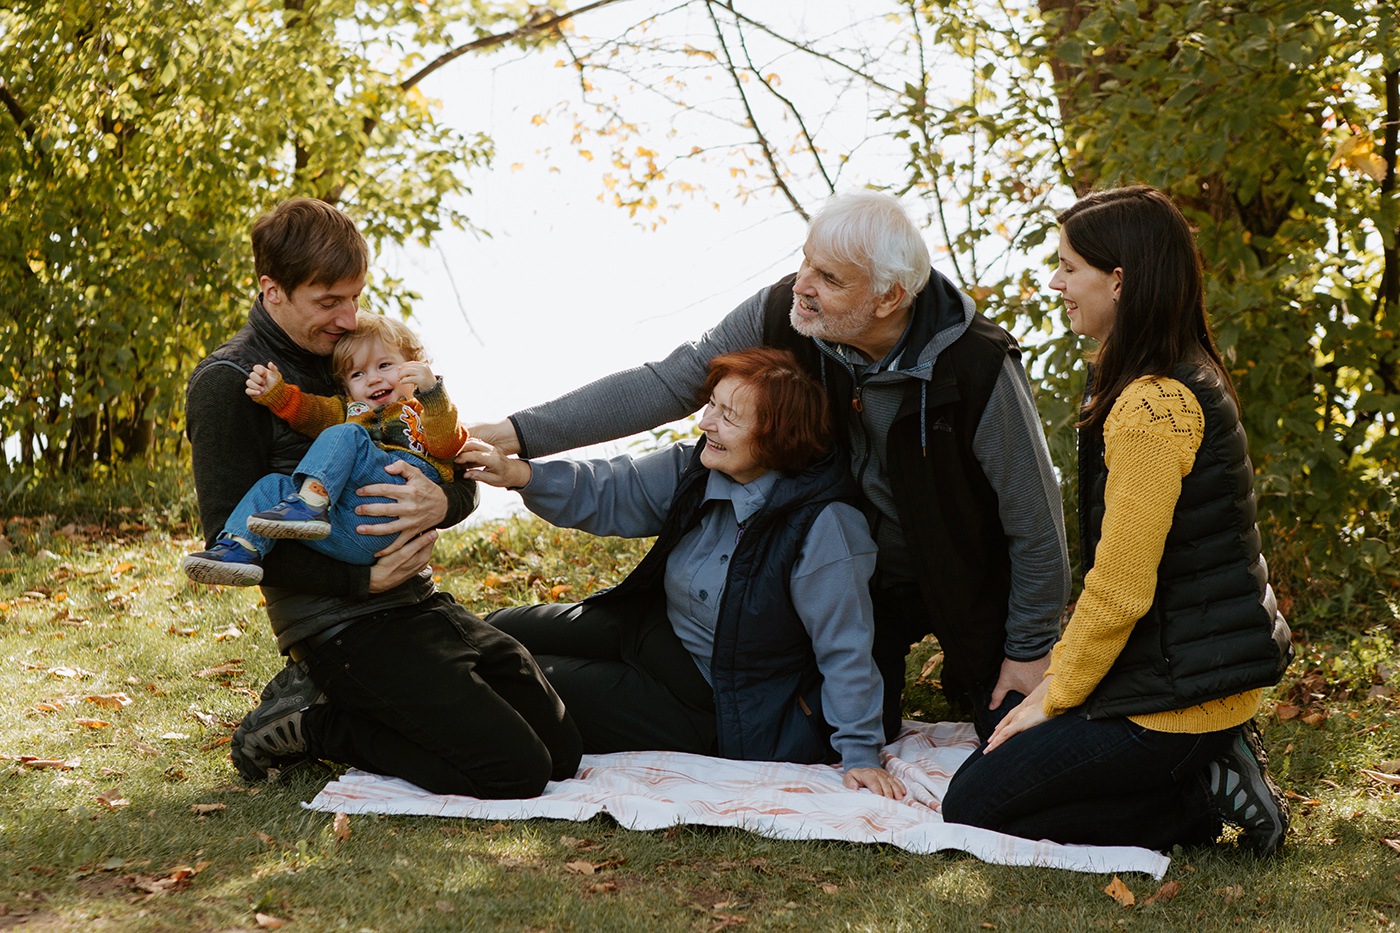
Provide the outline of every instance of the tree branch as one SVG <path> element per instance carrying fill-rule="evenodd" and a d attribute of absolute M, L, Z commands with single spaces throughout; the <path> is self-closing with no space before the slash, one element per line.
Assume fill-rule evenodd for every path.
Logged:
<path fill-rule="evenodd" d="M 437 70 L 469 52 L 495 47 L 512 41 L 552 30 L 565 21 L 624 0 L 596 0 L 576 9 L 540 18 L 510 31 L 480 37 L 446 52 L 400 83 L 400 90 L 408 91 Z"/>
<path fill-rule="evenodd" d="M 712 22 L 719 47 L 724 55 L 724 66 L 737 91 L 748 121 L 772 174 L 775 184 L 798 214 L 806 221 L 810 222 L 810 215 L 785 181 L 770 144 L 760 127 L 756 115 L 753 111 L 723 34 L 722 28 L 711 4 L 706 2 L 706 10 Z"/>
<path fill-rule="evenodd" d="M 28 115 L 23 108 L 10 92 L 8 86 L 0 79 L 0 101 L 29 141 L 33 142 L 33 128 L 28 125 Z"/>

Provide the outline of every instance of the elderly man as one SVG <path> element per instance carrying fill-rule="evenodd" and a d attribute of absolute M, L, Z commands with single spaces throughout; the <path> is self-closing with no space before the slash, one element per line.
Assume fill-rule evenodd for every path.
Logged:
<path fill-rule="evenodd" d="M 884 724 L 891 739 L 899 728 L 905 661 L 910 645 L 932 631 L 944 652 L 943 687 L 949 698 L 968 706 L 982 737 L 1042 679 L 1070 587 L 1062 509 L 1046 443 L 1014 338 L 976 312 L 972 301 L 932 268 L 927 246 L 897 201 L 888 195 L 863 192 L 832 197 L 811 221 L 800 270 L 749 298 L 697 341 L 677 348 L 666 359 L 619 373 L 495 424 L 472 426 L 473 435 L 521 457 L 540 456 L 645 430 L 695 411 L 710 358 L 760 344 L 790 348 L 826 388 L 838 433 L 848 450 L 853 475 L 864 493 L 879 552 L 872 592 L 876 615 L 875 658 L 885 682 Z"/>
<path fill-rule="evenodd" d="M 279 649 L 293 660 L 263 691 L 262 702 L 235 730 L 230 756 L 247 781 L 266 779 L 269 769 L 315 756 L 407 779 L 431 791 L 487 797 L 534 796 L 548 780 L 573 776 L 581 743 L 558 698 L 524 648 L 437 592 L 427 565 L 438 527 L 462 520 L 476 505 L 475 482 L 432 483 L 412 466 L 399 461 L 388 468 L 399 475 L 358 490 L 361 496 L 383 498 L 357 507 L 361 515 L 393 516 L 389 522 L 359 526 L 361 533 L 392 535 L 372 566 L 343 565 L 294 541 L 281 542 L 264 560 L 263 592 Z M 254 224 L 252 240 L 259 290 L 245 327 L 196 366 L 187 386 L 187 420 L 199 508 L 210 543 L 244 493 L 268 472 L 292 473 L 311 442 L 245 394 L 245 381 L 254 364 L 275 363 L 286 381 L 312 394 L 337 395 L 342 388 L 329 363 L 336 341 L 355 328 L 358 298 L 365 282 L 369 248 L 349 217 L 325 202 L 300 197 L 281 204 Z"/>

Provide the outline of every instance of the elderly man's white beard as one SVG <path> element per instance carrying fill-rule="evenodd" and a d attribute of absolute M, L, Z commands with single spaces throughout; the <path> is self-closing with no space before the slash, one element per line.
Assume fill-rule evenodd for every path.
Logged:
<path fill-rule="evenodd" d="M 859 343 L 861 337 L 874 322 L 874 298 L 868 300 L 864 306 L 852 309 L 835 318 L 828 315 L 816 299 L 794 295 L 790 316 L 790 323 L 794 330 L 801 335 L 838 343 Z M 803 317 L 798 307 L 815 313 L 817 317 Z"/>

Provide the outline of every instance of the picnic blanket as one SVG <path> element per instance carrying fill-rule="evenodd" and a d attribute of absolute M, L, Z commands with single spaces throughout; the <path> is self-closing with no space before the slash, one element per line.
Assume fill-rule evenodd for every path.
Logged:
<path fill-rule="evenodd" d="M 396 814 L 499 820 L 542 818 L 582 821 L 605 812 L 627 829 L 652 830 L 683 824 L 736 827 L 771 838 L 841 840 L 860 843 L 884 843 L 919 854 L 958 849 L 990 863 L 1048 867 L 1096 873 L 1142 872 L 1160 880 L 1171 861 L 1164 855 L 1144 848 L 1067 845 L 1022 839 L 984 829 L 943 822 L 939 801 L 956 769 L 977 746 L 971 724 L 904 722 L 900 736 L 885 748 L 887 769 L 906 784 L 907 799 L 895 802 L 866 791 L 846 790 L 839 766 L 737 761 L 675 752 L 637 752 L 585 755 L 575 779 L 549 783 L 541 796 L 532 799 L 492 800 L 429 793 L 403 780 L 352 770 L 327 785 L 306 807 L 325 812 Z"/>

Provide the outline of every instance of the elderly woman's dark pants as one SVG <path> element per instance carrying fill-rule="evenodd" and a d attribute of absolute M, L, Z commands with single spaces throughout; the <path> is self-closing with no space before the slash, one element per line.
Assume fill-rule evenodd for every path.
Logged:
<path fill-rule="evenodd" d="M 1079 844 L 1132 845 L 1168 851 L 1174 845 L 1205 844 L 1216 840 L 1221 828 L 1219 817 L 1212 813 L 1204 777 L 1207 764 L 1225 751 L 1232 730 L 1200 734 L 1177 734 L 1148 730 L 1123 717 L 1089 721 L 1069 712 L 1016 735 L 986 756 L 979 748 L 954 775 L 943 801 L 942 812 L 946 822 L 973 825 L 1029 839 Z"/>
<path fill-rule="evenodd" d="M 539 795 L 547 781 L 573 778 L 581 755 L 580 739 L 562 704 L 525 648 L 455 603 L 443 593 L 424 602 L 360 619 L 304 656 L 313 678 L 331 700 L 309 708 L 302 718 L 312 754 L 377 773 L 398 776 L 434 793 L 454 793 L 486 798 L 521 798 Z"/>
<path fill-rule="evenodd" d="M 529 649 L 566 706 L 581 735 L 585 753 L 639 750 L 668 750 L 714 755 L 717 747 L 713 691 L 672 628 L 661 600 L 624 600 L 608 603 L 547 604 L 500 609 L 486 619 Z"/>

